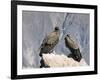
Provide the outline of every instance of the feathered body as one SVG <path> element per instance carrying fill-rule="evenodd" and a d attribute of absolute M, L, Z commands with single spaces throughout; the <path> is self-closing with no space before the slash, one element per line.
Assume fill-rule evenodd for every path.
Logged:
<path fill-rule="evenodd" d="M 75 60 L 79 62 L 81 62 L 79 61 L 83 58 L 82 57 L 79 47 L 74 38 L 72 38 L 68 33 L 65 38 L 65 43 L 66 47 L 68 47 L 71 52 L 72 53 L 67 56 L 70 57 L 71 57 Z"/>
<path fill-rule="evenodd" d="M 55 30 L 45 37 L 40 47 L 40 54 L 38 55 L 42 56 L 42 53 L 51 53 L 49 52 L 53 51 L 54 48 L 59 41 L 60 32 L 58 27 L 55 27 Z"/>

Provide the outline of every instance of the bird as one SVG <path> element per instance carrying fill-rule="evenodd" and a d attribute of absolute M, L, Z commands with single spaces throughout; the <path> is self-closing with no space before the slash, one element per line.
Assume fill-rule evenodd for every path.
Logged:
<path fill-rule="evenodd" d="M 75 61 L 80 62 L 82 58 L 82 55 L 79 48 L 78 44 L 74 38 L 69 34 L 67 34 L 64 39 L 65 39 L 65 45 L 71 52 L 72 53 L 67 56 L 70 57 L 74 59 Z"/>
<path fill-rule="evenodd" d="M 58 44 L 59 41 L 60 31 L 59 27 L 55 27 L 53 32 L 49 33 L 43 40 L 41 45 L 40 46 L 40 51 L 39 56 L 41 57 L 43 53 L 45 54 L 53 52 L 54 47 Z"/>

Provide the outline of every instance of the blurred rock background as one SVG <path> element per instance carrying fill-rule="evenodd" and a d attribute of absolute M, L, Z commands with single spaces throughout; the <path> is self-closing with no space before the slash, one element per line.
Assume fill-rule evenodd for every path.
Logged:
<path fill-rule="evenodd" d="M 90 57 L 89 52 L 89 41 L 90 43 L 89 36 L 90 35 L 89 32 L 90 25 L 89 22 L 89 14 L 75 13 L 70 13 L 54 12 L 43 12 L 27 11 L 23 11 L 22 14 L 22 63 L 23 61 L 22 66 L 24 68 L 38 68 L 40 67 L 40 63 L 39 50 L 38 50 L 42 42 L 42 41 L 47 34 L 53 31 L 53 29 L 55 26 L 59 26 L 59 27 L 61 31 L 61 35 L 59 43 L 55 48 L 56 53 L 59 54 L 63 54 L 67 56 L 70 52 L 65 46 L 64 40 L 64 36 L 67 34 L 71 34 L 72 36 L 76 38 L 78 43 L 83 57 L 89 66 L 89 58 L 90 60 L 89 55 Z"/>

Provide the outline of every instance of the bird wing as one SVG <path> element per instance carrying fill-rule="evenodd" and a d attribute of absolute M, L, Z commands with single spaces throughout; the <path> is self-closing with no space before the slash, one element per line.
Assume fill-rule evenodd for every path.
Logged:
<path fill-rule="evenodd" d="M 40 47 L 40 49 L 43 48 L 48 45 L 56 45 L 59 40 L 59 36 L 54 32 L 51 33 L 44 38 Z"/>
<path fill-rule="evenodd" d="M 40 48 L 43 48 L 46 43 L 48 39 L 48 36 L 46 36 L 43 40 L 41 45 Z"/>
<path fill-rule="evenodd" d="M 59 36 L 55 33 L 57 32 L 52 32 L 49 36 L 48 34 L 47 44 L 53 45 L 51 44 L 57 43 L 55 42 L 59 40 Z"/>

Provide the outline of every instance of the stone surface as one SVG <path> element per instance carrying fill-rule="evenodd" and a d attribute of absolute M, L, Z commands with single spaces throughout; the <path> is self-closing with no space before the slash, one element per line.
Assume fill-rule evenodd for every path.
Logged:
<path fill-rule="evenodd" d="M 49 54 L 43 54 L 43 59 L 45 64 L 50 67 L 69 67 L 82 66 L 86 66 L 87 64 L 84 59 L 83 60 L 82 58 L 80 62 L 78 62 L 71 58 L 69 58 L 65 55 L 61 54 L 63 55 L 54 54 L 53 53 Z"/>

